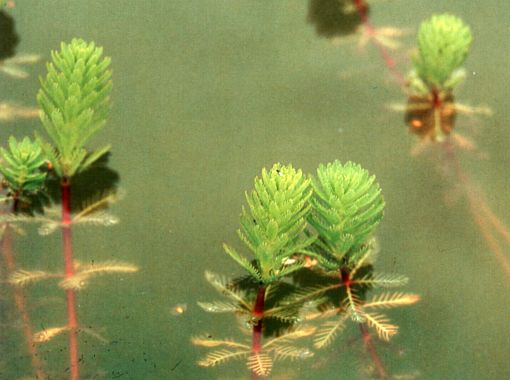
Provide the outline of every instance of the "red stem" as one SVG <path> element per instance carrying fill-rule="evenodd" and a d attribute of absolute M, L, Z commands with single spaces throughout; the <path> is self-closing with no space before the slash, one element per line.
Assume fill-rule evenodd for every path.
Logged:
<path fill-rule="evenodd" d="M 64 275 L 66 279 L 74 276 L 73 250 L 72 241 L 71 218 L 71 195 L 69 179 L 63 178 L 61 182 L 62 217 L 62 231 L 64 262 Z M 79 380 L 79 364 L 78 348 L 77 327 L 78 327 L 76 311 L 75 293 L 73 289 L 67 289 L 66 291 L 69 339 L 69 358 L 70 380 Z"/>
<path fill-rule="evenodd" d="M 252 339 L 252 353 L 260 353 L 262 346 L 261 344 L 262 340 L 262 335 L 263 321 L 264 309 L 265 295 L 266 289 L 263 285 L 258 291 L 252 315 L 256 320 L 256 324 L 253 326 Z M 258 375 L 252 371 L 252 380 L 258 380 Z"/>
<path fill-rule="evenodd" d="M 380 55 L 384 61 L 385 65 L 400 85 L 404 85 L 405 81 L 402 75 L 398 69 L 395 61 L 389 52 L 383 44 L 375 38 L 377 33 L 369 18 L 368 13 L 368 5 L 362 0 L 353 0 L 361 21 L 365 28 L 366 32 L 372 39 L 379 52 Z"/>
<path fill-rule="evenodd" d="M 441 113 L 443 105 L 443 101 L 441 100 L 440 91 L 436 89 L 433 89 L 432 92 L 432 101 L 434 109 L 440 113 Z"/>
<path fill-rule="evenodd" d="M 31 324 L 31 320 L 25 301 L 25 296 L 22 287 L 13 287 L 15 305 L 22 319 L 23 331 L 28 352 L 29 352 L 33 369 L 37 380 L 42 380 L 46 379 L 46 375 L 43 369 L 43 365 L 38 353 L 37 347 L 33 339 L 33 332 Z M 16 268 L 16 263 L 12 245 L 12 230 L 7 222 L 5 226 L 1 244 L 4 259 L 8 274 L 13 273 Z M 12 213 L 16 214 L 19 203 L 17 197 L 14 197 L 12 209 Z"/>

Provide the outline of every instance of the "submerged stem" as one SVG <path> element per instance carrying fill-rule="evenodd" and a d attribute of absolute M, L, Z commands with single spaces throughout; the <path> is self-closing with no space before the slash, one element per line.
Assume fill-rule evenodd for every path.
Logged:
<path fill-rule="evenodd" d="M 470 212 L 482 235 L 493 254 L 505 273 L 508 279 L 510 279 L 510 262 L 508 258 L 504 253 L 492 231 L 491 226 L 496 228 L 506 240 L 506 234 L 508 231 L 499 219 L 495 215 L 482 197 L 476 191 L 468 176 L 464 172 L 457 157 L 453 144 L 449 140 L 445 140 L 443 145 L 445 154 L 445 158 L 453 168 L 455 175 L 457 181 L 462 184 L 466 192 Z"/>
<path fill-rule="evenodd" d="M 362 336 L 365 348 L 369 354 L 379 378 L 382 379 L 387 379 L 388 377 L 387 373 L 383 364 L 377 352 L 375 345 L 369 332 L 366 323 L 358 323 Z M 349 291 L 353 281 L 351 277 L 351 273 L 345 268 L 340 270 L 340 274 L 341 284 L 346 287 L 347 291 L 350 293 Z"/>
<path fill-rule="evenodd" d="M 25 300 L 25 295 L 23 289 L 20 287 L 14 287 L 13 289 L 16 308 L 22 320 L 23 333 L 25 337 L 25 341 L 31 360 L 32 367 L 37 380 L 45 380 L 47 377 L 43 369 L 43 365 L 41 360 L 39 357 L 37 348 L 33 338 L 33 332 L 30 317 Z M 8 273 L 13 273 L 16 269 L 16 263 L 12 245 L 12 230 L 8 223 L 6 223 L 1 243 L 4 260 Z M 18 210 L 19 199 L 14 196 L 12 208 L 12 213 L 16 214 Z"/>
<path fill-rule="evenodd" d="M 359 323 L 358 325 L 360 329 L 365 348 L 369 354 L 377 372 L 378 377 L 381 379 L 388 379 L 388 376 L 384 366 L 378 354 L 374 343 L 366 325 L 366 323 Z"/>
<path fill-rule="evenodd" d="M 73 249 L 72 241 L 71 218 L 71 191 L 69 179 L 63 178 L 61 182 L 62 217 L 62 232 L 64 263 L 64 274 L 65 280 L 74 276 Z M 77 329 L 78 325 L 76 312 L 75 299 L 75 293 L 73 289 L 66 289 L 67 310 L 69 335 L 69 358 L 70 380 L 79 380 L 79 365 Z"/>
<path fill-rule="evenodd" d="M 398 69 L 395 61 L 389 52 L 384 45 L 375 38 L 372 38 L 373 41 L 378 50 L 380 55 L 384 61 L 385 65 L 400 85 L 404 85 L 405 81 L 402 75 Z M 362 0 L 353 0 L 356 9 L 367 34 L 371 37 L 375 37 L 377 33 L 369 18 L 368 13 L 368 5 Z"/>
<path fill-rule="evenodd" d="M 262 346 L 262 333 L 263 323 L 264 309 L 266 286 L 261 286 L 258 291 L 252 316 L 256 319 L 256 323 L 253 327 L 252 336 L 252 353 L 260 353 Z M 258 375 L 252 370 L 252 380 L 258 380 Z"/>

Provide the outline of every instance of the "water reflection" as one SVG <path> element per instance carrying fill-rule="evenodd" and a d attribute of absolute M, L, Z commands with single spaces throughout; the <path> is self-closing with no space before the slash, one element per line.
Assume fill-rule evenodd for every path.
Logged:
<path fill-rule="evenodd" d="M 20 118 L 25 119 L 35 118 L 39 116 L 39 109 L 36 107 L 27 107 L 19 105 L 14 104 L 9 102 L 0 102 L 0 122 L 8 122 L 13 121 Z"/>
<path fill-rule="evenodd" d="M 308 19 L 309 23 L 314 24 L 318 35 L 327 38 L 332 38 L 346 36 L 355 33 L 361 24 L 361 20 L 357 11 L 350 0 L 311 0 L 309 4 L 308 13 Z"/>
<path fill-rule="evenodd" d="M 14 78 L 21 79 L 28 77 L 28 73 L 20 67 L 22 65 L 33 64 L 39 61 L 40 56 L 35 54 L 16 54 L 16 48 L 20 41 L 20 39 L 15 29 L 15 22 L 13 18 L 3 11 L 0 11 L 0 71 L 9 76 Z"/>
<path fill-rule="evenodd" d="M 76 175 L 73 179 L 73 191 L 72 206 L 73 210 L 80 211 L 81 205 L 97 200 L 98 195 L 116 194 L 121 198 L 123 197 L 122 190 L 117 187 L 120 180 L 118 172 L 108 167 L 110 153 L 103 156 L 89 169 Z M 60 195 L 60 183 L 58 178 L 51 178 L 48 182 L 48 193 L 51 199 L 55 204 L 59 204 L 61 200 Z"/>
<path fill-rule="evenodd" d="M 15 55 L 15 50 L 20 41 L 19 37 L 15 30 L 15 23 L 14 19 L 5 12 L 0 10 L 0 62 Z"/>

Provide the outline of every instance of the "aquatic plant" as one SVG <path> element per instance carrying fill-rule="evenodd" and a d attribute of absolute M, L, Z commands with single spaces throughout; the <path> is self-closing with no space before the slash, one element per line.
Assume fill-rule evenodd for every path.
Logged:
<path fill-rule="evenodd" d="M 303 251 L 315 240 L 315 236 L 305 236 L 303 233 L 306 227 L 306 216 L 310 209 L 308 201 L 312 194 L 310 180 L 305 177 L 301 170 L 296 170 L 291 165 L 285 166 L 276 163 L 270 170 L 263 169 L 260 177 L 255 178 L 253 191 L 245 194 L 249 209 L 243 207 L 240 219 L 241 227 L 238 231 L 239 237 L 253 255 L 255 260 L 251 261 L 230 246 L 224 243 L 224 251 L 246 271 L 254 286 L 255 292 L 246 292 L 231 282 L 206 271 L 206 278 L 219 292 L 230 298 L 229 302 L 199 303 L 201 307 L 210 312 L 232 312 L 238 315 L 247 317 L 245 321 L 252 327 L 252 336 L 251 345 L 236 343 L 230 340 L 212 341 L 206 338 L 194 338 L 192 343 L 206 347 L 224 347 L 211 353 L 198 362 L 203 366 L 213 366 L 233 357 L 247 357 L 247 365 L 254 377 L 268 375 L 272 367 L 274 358 L 303 358 L 311 355 L 308 350 L 288 344 L 296 339 L 313 333 L 313 328 L 302 327 L 262 344 L 264 323 L 270 318 L 276 318 L 291 323 L 296 320 L 296 311 L 289 308 L 281 308 L 273 299 L 280 280 L 303 267 L 306 262 L 295 255 Z M 268 300 L 272 305 L 268 309 Z"/>
<path fill-rule="evenodd" d="M 40 146 L 26 137 L 19 143 L 13 135 L 9 139 L 9 150 L 5 150 L 4 148 L 0 148 L 0 154 L 5 163 L 0 166 L 0 172 L 4 179 L 4 184 L 8 189 L 8 196 L 12 198 L 15 202 L 22 200 L 28 196 L 41 190 L 44 184 L 46 177 L 46 173 L 39 170 L 46 162 L 41 150 Z"/>
<path fill-rule="evenodd" d="M 261 178 L 255 178 L 254 190 L 246 195 L 249 211 L 243 207 L 240 219 L 241 227 L 238 231 L 238 235 L 255 257 L 255 266 L 230 246 L 224 245 L 225 252 L 239 264 L 256 280 L 267 286 L 302 267 L 304 263 L 299 261 L 291 265 L 286 265 L 286 260 L 309 245 L 316 237 L 303 238 L 302 233 L 306 226 L 305 217 L 310 208 L 308 201 L 312 193 L 309 179 L 306 179 L 301 170 L 297 170 L 290 166 L 275 164 L 269 172 L 263 168 Z"/>
<path fill-rule="evenodd" d="M 472 39 L 470 28 L 460 19 L 452 15 L 445 14 L 434 16 L 422 23 L 418 37 L 419 54 L 413 61 L 414 68 L 409 77 L 412 93 L 408 100 L 405 118 L 412 132 L 421 137 L 424 142 L 439 142 L 441 150 L 441 173 L 452 173 L 453 178 L 449 178 L 456 188 L 461 188 L 467 199 L 470 212 L 483 237 L 506 275 L 510 278 L 510 262 L 497 239 L 501 238 L 510 245 L 510 230 L 488 205 L 483 194 L 464 171 L 456 153 L 457 148 L 472 150 L 476 150 L 476 146 L 472 141 L 458 133 L 453 133 L 457 113 L 491 115 L 492 111 L 487 107 L 470 107 L 454 101 L 453 89 L 464 77 L 465 71 L 462 66 L 469 51 Z M 422 151 L 426 145 L 421 143 L 414 152 Z"/>
<path fill-rule="evenodd" d="M 337 161 L 326 165 L 320 165 L 317 171 L 317 178 L 313 180 L 314 195 L 311 200 L 313 211 L 307 219 L 319 234 L 319 239 L 316 243 L 321 249 L 322 255 L 318 255 L 319 262 L 325 267 L 335 269 L 344 264 L 346 259 L 354 259 L 362 253 L 354 253 L 364 251 L 364 244 L 366 239 L 373 231 L 381 220 L 383 215 L 384 203 L 380 189 L 373 176 L 359 166 L 350 162 L 344 165 Z"/>
<path fill-rule="evenodd" d="M 314 342 L 315 348 L 322 348 L 330 344 L 338 333 L 343 329 L 348 319 L 358 324 L 368 351 L 380 377 L 386 379 L 386 372 L 371 340 L 366 325 L 374 328 L 381 339 L 388 340 L 397 333 L 398 327 L 390 322 L 386 316 L 377 310 L 412 304 L 419 300 L 418 295 L 401 293 L 384 293 L 367 300 L 366 293 L 373 288 L 389 288 L 404 285 L 408 279 L 402 275 L 374 273 L 373 266 L 375 251 L 374 244 L 369 238 L 383 217 L 384 202 L 380 188 L 374 177 L 359 165 L 349 162 L 343 165 L 338 161 L 326 165 L 320 165 L 317 171 L 317 178 L 313 179 L 314 194 L 311 200 L 312 210 L 308 217 L 309 224 L 318 232 L 318 238 L 306 253 L 317 258 L 320 267 L 316 274 L 321 281 L 318 285 L 309 286 L 297 291 L 285 300 L 284 304 L 291 305 L 299 304 L 308 305 L 305 309 L 320 308 L 320 313 L 312 312 L 315 317 L 328 318 L 328 321 L 319 326 Z M 314 318 L 308 314 L 307 319 Z"/>
<path fill-rule="evenodd" d="M 290 325 L 319 316 L 333 318 L 319 327 L 313 343 L 319 349 L 329 344 L 350 318 L 359 325 L 368 351 L 380 374 L 386 374 L 365 325 L 375 328 L 379 337 L 387 341 L 399 329 L 377 310 L 415 303 L 419 299 L 418 295 L 401 293 L 384 293 L 367 300 L 365 294 L 368 290 L 378 287 L 388 288 L 405 284 L 408 280 L 405 276 L 373 273 L 374 248 L 369 238 L 383 217 L 384 203 L 379 186 L 366 170 L 350 162 L 344 165 L 336 161 L 326 165 L 320 165 L 312 182 L 291 167 L 274 166 L 270 172 L 262 171 L 262 178 L 255 179 L 255 190 L 247 196 L 250 212 L 243 209 L 239 235 L 256 257 L 252 263 L 225 244 L 225 251 L 247 271 L 256 289 L 256 295 L 243 287 L 241 282 L 232 281 L 206 271 L 206 278 L 218 292 L 229 298 L 229 301 L 203 302 L 198 303 L 206 311 L 218 313 L 233 313 L 253 328 L 251 346 L 231 340 L 218 340 L 205 337 L 194 337 L 192 343 L 205 347 L 222 347 L 199 361 L 201 366 L 214 366 L 231 358 L 247 358 L 248 367 L 257 375 L 268 375 L 273 363 L 270 353 L 276 358 L 300 359 L 313 355 L 310 350 L 289 344 L 295 339 L 313 334 L 316 328 L 298 325 L 288 333 L 262 344 L 262 328 L 268 319 L 276 318 Z M 279 290 L 283 276 L 296 273 L 306 265 L 306 257 L 315 259 L 319 265 L 313 268 L 313 275 L 309 281 L 317 280 L 317 284 L 290 288 L 285 294 Z M 310 232 L 308 226 L 313 227 L 318 236 Z"/>
<path fill-rule="evenodd" d="M 469 26 L 464 23 L 462 19 L 450 14 L 435 15 L 421 23 L 417 38 L 418 52 L 413 59 L 413 71 L 411 75 L 411 86 L 419 92 L 425 94 L 431 91 L 443 91 L 451 89 L 465 77 L 465 71 L 462 67 L 467 57 L 472 41 L 472 34 Z"/>
<path fill-rule="evenodd" d="M 412 131 L 423 138 L 434 141 L 440 141 L 450 134 L 454 127 L 457 112 L 467 108 L 456 104 L 453 95 L 453 88 L 465 78 L 465 70 L 462 66 L 466 60 L 472 40 L 471 29 L 459 18 L 449 14 L 433 15 L 430 19 L 422 22 L 417 36 L 418 52 L 413 58 L 413 68 L 408 77 L 408 83 L 412 92 L 409 98 L 406 113 L 406 121 Z"/>
<path fill-rule="evenodd" d="M 43 189 L 46 174 L 40 170 L 45 161 L 42 155 L 40 147 L 27 137 L 18 142 L 12 135 L 9 139 L 9 149 L 0 148 L 0 154 L 3 160 L 0 164 L 0 173 L 3 177 L 3 186 L 7 190 L 4 202 L 10 205 L 10 211 L 11 215 L 17 215 L 20 210 L 20 205 L 29 205 L 31 198 Z M 23 289 L 14 286 L 13 291 L 14 304 L 21 320 L 26 347 L 31 359 L 33 373 L 37 379 L 44 380 L 46 375 L 34 341 L 30 315 Z M 16 259 L 13 248 L 13 236 L 16 230 L 9 222 L 5 221 L 1 226 L 2 235 L 1 243 L 3 258 L 6 270 L 6 276 L 10 276 L 17 271 Z"/>
<path fill-rule="evenodd" d="M 92 136 L 104 126 L 110 108 L 111 74 L 109 68 L 110 58 L 102 58 L 102 48 L 78 39 L 73 39 L 70 44 L 62 43 L 60 52 L 52 52 L 53 62 L 47 65 L 48 75 L 41 79 L 41 88 L 37 97 L 41 110 L 41 121 L 53 145 L 38 135 L 36 146 L 27 139 L 21 143 L 11 140 L 11 154 L 2 153 L 11 166 L 15 166 L 25 171 L 18 175 L 9 168 L 3 170 L 9 182 L 16 183 L 24 179 L 24 186 L 16 194 L 30 190 L 44 179 L 45 174 L 25 174 L 26 170 L 42 165 L 42 156 L 53 176 L 57 176 L 60 182 L 61 204 L 60 219 L 53 219 L 56 210 L 50 208 L 44 209 L 44 214 L 26 215 L 10 214 L 2 215 L 1 220 L 8 223 L 40 223 L 39 234 L 46 235 L 61 227 L 63 245 L 64 273 L 19 269 L 11 273 L 8 280 L 12 285 L 20 287 L 45 279 L 60 278 L 59 285 L 66 293 L 68 324 L 64 326 L 56 326 L 33 335 L 34 343 L 43 343 L 64 332 L 69 332 L 69 370 L 71 380 L 79 379 L 78 331 L 82 331 L 100 337 L 89 329 L 79 326 L 76 311 L 76 292 L 87 286 L 91 278 L 108 273 L 133 273 L 139 269 L 134 265 L 118 261 L 82 263 L 74 259 L 71 225 L 77 224 L 89 224 L 105 226 L 116 224 L 118 220 L 105 211 L 109 204 L 117 200 L 117 193 L 100 194 L 98 199 L 90 198 L 73 216 L 71 204 L 71 183 L 75 175 L 88 169 L 101 157 L 109 151 L 109 145 L 94 151 L 88 151 L 84 146 Z M 30 147 L 33 153 L 27 153 Z"/>
<path fill-rule="evenodd" d="M 79 39 L 73 39 L 70 44 L 62 43 L 60 52 L 52 52 L 52 62 L 47 65 L 47 76 L 41 79 L 41 86 L 37 98 L 41 111 L 41 121 L 54 146 L 46 142 L 39 136 L 38 140 L 55 173 L 61 178 L 62 233 L 66 279 L 72 279 L 75 274 L 71 229 L 71 178 L 78 172 L 86 169 L 109 150 L 109 146 L 88 154 L 84 146 L 91 136 L 104 126 L 110 108 L 111 74 L 109 68 L 110 58 L 101 58 L 103 49 Z M 66 292 L 67 301 L 71 380 L 79 378 L 76 303 L 74 289 L 68 288 Z"/>
<path fill-rule="evenodd" d="M 41 79 L 41 88 L 37 96 L 38 103 L 41 108 L 41 121 L 46 132 L 54 145 L 50 145 L 40 137 L 38 139 L 48 159 L 51 163 L 57 175 L 62 178 L 63 186 L 70 183 L 70 179 L 76 174 L 87 169 L 96 161 L 110 150 L 110 144 L 89 153 L 84 146 L 92 136 L 104 127 L 111 107 L 110 96 L 112 86 L 110 66 L 110 57 L 102 58 L 103 49 L 80 39 L 73 39 L 70 44 L 62 43 L 60 52 L 52 52 L 52 62 L 47 65 L 47 76 Z"/>
<path fill-rule="evenodd" d="M 417 36 L 418 52 L 413 59 L 413 68 L 408 77 L 409 85 L 412 91 L 408 101 L 406 112 L 406 121 L 410 127 L 411 131 L 425 139 L 441 141 L 453 131 L 457 111 L 475 111 L 454 102 L 453 88 L 465 78 L 465 70 L 462 66 L 466 60 L 472 40 L 471 29 L 459 18 L 449 14 L 433 15 L 430 19 L 422 22 Z"/>

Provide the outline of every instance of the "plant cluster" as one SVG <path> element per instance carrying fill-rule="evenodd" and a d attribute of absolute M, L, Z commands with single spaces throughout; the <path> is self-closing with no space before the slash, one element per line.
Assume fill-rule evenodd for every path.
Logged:
<path fill-rule="evenodd" d="M 198 362 L 203 366 L 214 366 L 232 358 L 246 358 L 248 367 L 256 377 L 269 375 L 275 359 L 303 359 L 312 356 L 313 352 L 298 342 L 298 338 L 314 336 L 315 348 L 325 347 L 341 329 L 349 318 L 359 324 L 367 324 L 375 329 L 381 338 L 387 340 L 397 332 L 398 327 L 390 323 L 386 317 L 375 310 L 411 304 L 420 299 L 416 294 L 384 293 L 367 300 L 365 295 L 371 288 L 399 286 L 406 283 L 407 278 L 397 275 L 374 274 L 372 263 L 374 248 L 370 237 L 383 216 L 384 203 L 379 186 L 374 177 L 358 165 L 350 162 L 344 165 L 337 161 L 326 165 L 319 165 L 316 178 L 307 176 L 290 166 L 274 165 L 270 171 L 263 169 L 261 178 L 255 178 L 255 189 L 246 195 L 248 209 L 243 208 L 241 215 L 241 227 L 237 234 L 254 256 L 253 260 L 247 259 L 228 245 L 224 245 L 226 253 L 245 269 L 248 279 L 230 280 L 206 271 L 206 279 L 229 301 L 203 302 L 198 303 L 205 311 L 219 313 L 235 313 L 252 331 L 251 343 L 239 343 L 231 339 L 221 340 L 195 336 L 192 340 L 195 345 L 217 348 Z M 302 321 L 316 318 L 330 318 L 318 328 Z M 285 328 L 275 332 L 270 325 L 274 318 L 285 324 Z M 299 278 L 303 276 L 317 280 L 316 284 L 301 285 Z M 261 337 L 276 335 L 263 344 Z"/>
<path fill-rule="evenodd" d="M 457 112 L 478 113 L 490 113 L 491 110 L 470 108 L 454 102 L 453 88 L 465 78 L 465 69 L 462 67 L 467 57 L 472 40 L 471 29 L 459 18 L 449 14 L 433 15 L 430 19 L 422 22 L 417 36 L 418 51 L 413 60 L 413 68 L 409 76 L 409 83 L 412 93 L 409 98 L 406 110 L 406 121 L 413 132 L 422 137 L 434 141 L 441 141 L 453 131 Z"/>
<path fill-rule="evenodd" d="M 39 145 L 34 142 L 28 137 L 23 138 L 23 140 L 18 142 L 14 136 L 9 137 L 9 150 L 0 147 L 0 154 L 4 162 L 0 167 L 0 173 L 4 179 L 4 185 L 8 190 L 8 195 L 14 199 L 25 198 L 40 191 L 43 187 L 46 179 L 46 173 L 40 170 L 46 162 Z"/>
<path fill-rule="evenodd" d="M 71 178 L 88 169 L 110 150 L 109 145 L 94 151 L 89 151 L 85 147 L 89 139 L 105 126 L 110 108 L 111 78 L 110 59 L 102 57 L 102 48 L 79 39 L 73 39 L 70 44 L 62 43 L 60 52 L 52 52 L 52 62 L 47 65 L 48 75 L 41 79 L 41 87 L 37 99 L 41 109 L 40 116 L 42 124 L 51 142 L 38 135 L 35 142 L 26 137 L 19 141 L 11 136 L 9 140 L 9 149 L 0 149 L 2 160 L 0 167 L 4 185 L 7 189 L 6 200 L 12 202 L 11 212 L 6 212 L 0 216 L 5 232 L 16 223 L 40 223 L 39 233 L 46 235 L 58 229 L 62 231 L 64 266 L 64 272 L 18 269 L 12 264 L 8 282 L 17 289 L 40 280 L 57 278 L 59 287 L 66 293 L 68 323 L 63 326 L 51 327 L 26 337 L 29 348 L 45 342 L 65 332 L 69 334 L 69 371 L 71 380 L 79 380 L 79 357 L 77 332 L 85 332 L 104 340 L 94 332 L 78 323 L 75 293 L 87 287 L 91 278 L 110 273 L 133 273 L 139 269 L 134 265 L 118 261 L 85 263 L 75 260 L 71 230 L 72 226 L 79 223 L 106 226 L 116 224 L 119 220 L 107 212 L 108 205 L 118 199 L 116 192 L 93 194 L 75 213 L 71 203 Z M 49 180 L 59 178 L 61 199 L 61 212 L 47 206 L 40 212 L 19 212 L 19 200 L 30 203 L 30 197 L 45 192 Z M 8 238 L 5 234 L 3 246 L 10 249 L 5 255 L 11 262 L 10 244 L 4 243 Z M 38 378 L 44 378 L 39 368 L 34 368 Z"/>
<path fill-rule="evenodd" d="M 433 15 L 430 19 L 422 22 L 417 36 L 418 51 L 413 60 L 413 70 L 410 77 L 412 87 L 419 93 L 427 93 L 433 90 L 443 91 L 450 90 L 464 79 L 466 73 L 462 67 L 467 57 L 472 40 L 471 29 L 460 18 L 449 14 Z"/>

